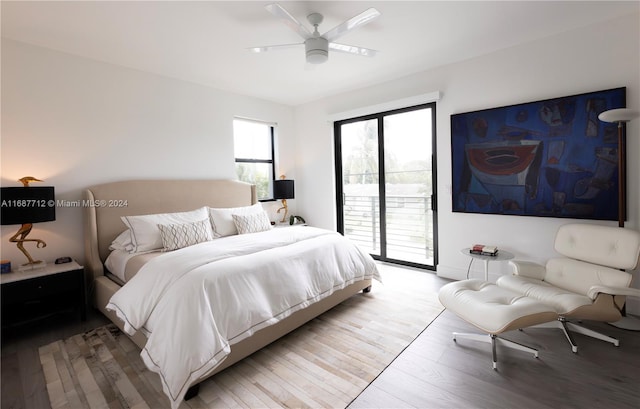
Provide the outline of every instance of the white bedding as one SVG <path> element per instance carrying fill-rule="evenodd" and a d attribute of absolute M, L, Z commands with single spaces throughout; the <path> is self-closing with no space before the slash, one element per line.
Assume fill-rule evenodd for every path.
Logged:
<path fill-rule="evenodd" d="M 120 280 L 120 284 L 128 282 L 137 272 L 144 265 L 152 258 L 157 257 L 165 253 L 161 251 L 152 251 L 133 253 L 123 250 L 113 250 L 109 255 L 105 261 L 105 266 L 109 272 L 115 276 Z"/>
<path fill-rule="evenodd" d="M 311 227 L 275 229 L 259 233 L 233 236 L 202 243 L 153 258 L 124 286 L 110 300 L 107 309 L 114 311 L 125 323 L 125 331 L 131 335 L 142 330 L 149 339 L 140 355 L 151 370 L 160 374 L 164 390 L 174 408 L 178 407 L 191 383 L 216 368 L 230 352 L 231 345 L 313 303 L 354 282 L 369 278 L 380 279 L 372 257 L 360 250 L 347 239 L 337 233 Z"/>
<path fill-rule="evenodd" d="M 125 270 L 127 262 L 133 257 L 139 255 L 125 250 L 116 249 L 111 252 L 105 261 L 105 266 L 107 270 L 124 282 L 126 282 L 125 274 Z"/>

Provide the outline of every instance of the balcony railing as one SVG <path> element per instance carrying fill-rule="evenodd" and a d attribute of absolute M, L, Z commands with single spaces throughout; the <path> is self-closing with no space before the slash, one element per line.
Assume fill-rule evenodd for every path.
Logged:
<path fill-rule="evenodd" d="M 402 260 L 422 264 L 433 265 L 433 221 L 430 197 L 420 196 L 386 196 L 386 214 L 387 258 Z M 365 251 L 375 255 L 380 255 L 380 233 L 379 200 L 378 196 L 362 196 L 344 195 L 344 234 L 352 240 Z"/>

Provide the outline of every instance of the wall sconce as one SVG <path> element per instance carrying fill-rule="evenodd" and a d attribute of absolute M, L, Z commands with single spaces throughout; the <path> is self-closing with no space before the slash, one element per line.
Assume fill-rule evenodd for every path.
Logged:
<path fill-rule="evenodd" d="M 285 175 L 281 175 L 280 180 L 276 180 L 273 187 L 274 191 L 274 199 L 282 199 L 282 207 L 277 210 L 277 214 L 282 210 L 284 210 L 283 219 L 282 217 L 281 223 L 285 223 L 288 211 L 286 199 L 294 199 L 294 180 L 285 180 Z"/>
<path fill-rule="evenodd" d="M 0 200 L 1 202 L 1 225 L 10 225 L 21 224 L 19 231 L 8 240 L 17 244 L 17 248 L 21 250 L 28 260 L 23 266 L 34 268 L 47 265 L 40 260 L 34 260 L 24 247 L 24 243 L 29 241 L 36 242 L 36 247 L 41 248 L 46 247 L 46 243 L 40 239 L 27 239 L 27 235 L 31 232 L 34 223 L 55 221 L 55 198 L 54 187 L 30 187 L 29 183 L 33 181 L 42 181 L 32 177 L 25 177 L 19 180 L 23 183 L 23 187 L 2 187 Z"/>

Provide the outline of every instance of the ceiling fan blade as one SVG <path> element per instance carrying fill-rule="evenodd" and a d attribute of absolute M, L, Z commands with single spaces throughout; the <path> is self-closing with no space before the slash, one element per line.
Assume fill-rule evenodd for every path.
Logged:
<path fill-rule="evenodd" d="M 366 24 L 380 15 L 380 12 L 374 8 L 370 8 L 356 16 L 342 23 L 327 32 L 322 36 L 330 42 L 345 34 L 354 29 Z"/>
<path fill-rule="evenodd" d="M 297 47 L 301 45 L 304 45 L 304 43 L 295 43 L 293 44 L 285 44 L 275 45 L 265 46 L 251 47 L 247 49 L 250 51 L 256 53 L 266 52 L 267 51 L 277 49 L 284 49 L 288 48 Z"/>
<path fill-rule="evenodd" d="M 270 13 L 281 20 L 291 29 L 300 35 L 305 40 L 312 37 L 312 33 L 296 19 L 292 16 L 282 7 L 278 3 L 274 3 L 266 6 L 265 7 Z"/>
<path fill-rule="evenodd" d="M 370 57 L 374 57 L 378 52 L 377 50 L 370 49 L 362 47 L 355 46 L 336 43 L 331 42 L 333 43 L 329 43 L 329 48 L 334 51 Z"/>

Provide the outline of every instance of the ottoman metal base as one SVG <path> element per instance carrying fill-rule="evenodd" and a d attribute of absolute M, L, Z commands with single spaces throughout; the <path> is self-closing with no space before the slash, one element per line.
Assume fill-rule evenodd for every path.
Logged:
<path fill-rule="evenodd" d="M 498 344 L 521 351 L 533 353 L 534 357 L 539 358 L 538 350 L 519 343 L 501 338 L 494 334 L 484 334 L 463 333 L 453 332 L 453 339 L 456 343 L 458 338 L 469 339 L 492 344 L 492 351 L 493 369 L 497 371 L 497 361 L 496 344 Z"/>

